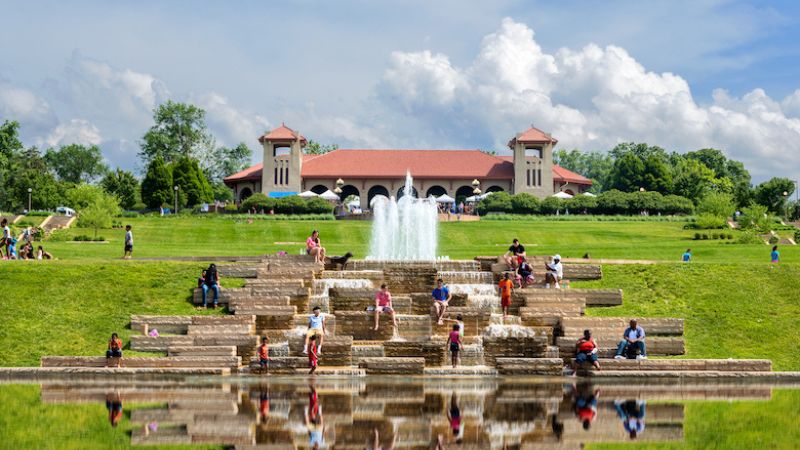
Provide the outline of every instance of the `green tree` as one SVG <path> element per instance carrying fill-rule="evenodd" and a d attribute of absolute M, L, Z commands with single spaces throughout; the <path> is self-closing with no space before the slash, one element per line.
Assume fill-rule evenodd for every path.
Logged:
<path fill-rule="evenodd" d="M 137 203 L 136 195 L 139 190 L 139 183 L 133 173 L 118 168 L 114 171 L 110 172 L 101 180 L 100 184 L 106 192 L 116 196 L 119 200 L 121 208 L 130 209 Z"/>
<path fill-rule="evenodd" d="M 328 153 L 335 150 L 339 148 L 338 144 L 334 144 L 324 145 L 317 142 L 313 140 L 309 140 L 306 146 L 303 150 L 305 154 L 309 154 L 318 155 Z"/>
<path fill-rule="evenodd" d="M 16 160 L 11 163 L 11 174 L 6 184 L 6 192 L 7 196 L 3 199 L 9 209 L 20 209 L 27 208 L 28 194 L 28 189 L 31 188 L 31 209 L 52 209 L 58 206 L 63 200 L 63 186 L 59 184 L 49 170 L 39 150 L 35 146 L 20 152 Z"/>
<path fill-rule="evenodd" d="M 787 178 L 773 178 L 758 185 L 755 189 L 754 193 L 755 201 L 764 206 L 771 212 L 780 215 L 785 214 L 786 202 L 794 191 L 795 187 L 794 183 Z"/>
<path fill-rule="evenodd" d="M 698 202 L 697 209 L 697 213 L 711 215 L 722 219 L 729 217 L 735 211 L 735 201 L 732 194 L 722 192 L 710 191 Z"/>
<path fill-rule="evenodd" d="M 174 102 L 170 100 L 158 106 L 154 111 L 154 124 L 143 136 L 139 155 L 143 162 L 148 163 L 159 156 L 167 163 L 172 163 L 183 157 L 204 157 L 213 147 L 213 137 L 208 133 L 205 121 L 205 111 L 201 108 L 190 104 Z"/>
<path fill-rule="evenodd" d="M 643 187 L 643 181 L 642 176 L 645 170 L 644 162 L 633 153 L 625 153 L 614 161 L 611 177 L 611 188 L 625 192 L 638 191 L 640 187 Z"/>
<path fill-rule="evenodd" d="M 711 189 L 715 182 L 714 171 L 710 169 L 697 159 L 680 158 L 675 168 L 675 172 L 673 192 L 678 195 L 691 199 L 696 202 L 698 201 Z"/>
<path fill-rule="evenodd" d="M 103 163 L 103 158 L 99 147 L 95 145 L 90 146 L 86 146 L 78 144 L 70 144 L 59 148 L 58 150 L 48 149 L 45 154 L 44 158 L 47 164 L 55 173 L 59 180 L 74 183 L 91 182 L 103 175 L 108 171 L 108 167 Z"/>
<path fill-rule="evenodd" d="M 0 127 L 0 208 L 11 208 L 12 203 L 10 199 L 12 194 L 9 190 L 12 176 L 13 162 L 19 159 L 19 155 L 23 152 L 23 145 L 18 136 L 19 123 L 15 121 L 10 121 L 6 120 Z"/>
<path fill-rule="evenodd" d="M 582 152 L 577 149 L 568 151 L 561 149 L 554 152 L 555 163 L 562 167 L 582 175 L 592 180 L 592 185 L 591 192 L 600 192 L 609 189 L 614 161 L 610 155 L 606 153 L 592 152 Z"/>
<path fill-rule="evenodd" d="M 65 198 L 67 205 L 79 212 L 95 202 L 101 195 L 105 195 L 103 189 L 97 186 L 81 183 L 69 189 L 65 192 Z"/>
<path fill-rule="evenodd" d="M 173 196 L 173 181 L 172 174 L 161 156 L 157 156 L 149 163 L 146 175 L 142 182 L 141 189 L 141 197 L 143 202 L 151 209 L 155 209 L 170 203 Z"/>
<path fill-rule="evenodd" d="M 746 170 L 742 162 L 728 159 L 719 149 L 707 148 L 685 153 L 685 157 L 689 159 L 697 160 L 713 171 L 715 180 L 714 185 L 714 189 L 724 192 L 732 193 L 738 206 L 743 206 L 748 204 L 752 199 L 751 174 Z"/>
<path fill-rule="evenodd" d="M 99 190 L 97 194 L 91 203 L 82 209 L 78 211 L 78 226 L 86 228 L 92 228 L 94 231 L 94 237 L 97 238 L 98 230 L 102 228 L 110 228 L 114 217 L 120 214 L 121 210 L 118 201 L 116 197 Z"/>
<path fill-rule="evenodd" d="M 252 156 L 252 151 L 243 141 L 234 147 L 219 147 L 215 148 L 205 168 L 206 175 L 208 179 L 215 182 L 240 171 L 249 166 Z"/>
<path fill-rule="evenodd" d="M 179 203 L 183 206 L 193 206 L 213 200 L 213 193 L 210 186 L 196 159 L 184 157 L 177 160 L 172 166 L 173 184 L 179 187 Z"/>
<path fill-rule="evenodd" d="M 754 202 L 742 209 L 742 215 L 739 217 L 738 222 L 741 228 L 745 230 L 752 230 L 760 232 L 764 232 L 769 231 L 772 220 L 768 214 L 768 210 L 766 206 Z"/>

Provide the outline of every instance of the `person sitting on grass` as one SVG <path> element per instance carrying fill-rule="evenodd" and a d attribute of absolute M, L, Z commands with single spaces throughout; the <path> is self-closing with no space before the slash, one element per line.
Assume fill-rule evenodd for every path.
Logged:
<path fill-rule="evenodd" d="M 41 245 L 37 247 L 36 258 L 37 260 L 41 260 L 45 259 L 49 260 L 53 259 L 53 255 L 44 250 L 42 246 Z"/>
<path fill-rule="evenodd" d="M 556 289 L 560 289 L 560 284 L 559 284 L 563 277 L 563 268 L 561 262 L 561 256 L 557 254 L 553 256 L 551 263 L 546 263 L 545 266 L 546 271 L 545 280 L 545 287 L 550 289 L 550 284 L 552 283 Z"/>
<path fill-rule="evenodd" d="M 516 269 L 521 262 L 521 258 L 526 258 L 526 251 L 524 246 L 515 238 L 512 243 L 507 252 L 503 256 L 506 263 L 511 269 Z"/>
<path fill-rule="evenodd" d="M 21 259 L 27 260 L 31 260 L 35 259 L 34 251 L 33 250 L 33 246 L 29 243 L 25 243 L 19 253 L 18 258 Z"/>
<path fill-rule="evenodd" d="M 597 354 L 597 346 L 596 342 L 592 336 L 590 330 L 586 329 L 582 338 L 577 341 L 576 346 L 576 354 L 573 363 L 573 375 L 577 374 L 577 369 L 584 363 L 587 361 L 591 361 L 592 365 L 598 370 L 600 370 Z"/>
<path fill-rule="evenodd" d="M 17 259 L 18 257 L 16 248 L 17 244 L 17 240 L 15 238 L 11 238 L 8 246 L 8 257 L 10 260 Z"/>
<path fill-rule="evenodd" d="M 535 279 L 534 280 L 533 269 L 524 257 L 523 257 L 517 270 L 517 274 L 516 278 L 520 289 L 528 286 L 534 283 Z"/>
<path fill-rule="evenodd" d="M 690 248 L 686 250 L 686 251 L 682 256 L 682 262 L 690 262 L 692 257 L 691 249 Z"/>
<path fill-rule="evenodd" d="M 771 260 L 772 264 L 779 263 L 780 257 L 777 244 L 772 248 L 771 255 Z"/>
<path fill-rule="evenodd" d="M 463 347 L 458 324 L 454 324 L 452 327 L 452 331 L 449 333 L 446 345 L 448 345 L 451 355 L 452 367 L 455 368 L 457 367 L 459 359 L 459 352 Z"/>
<path fill-rule="evenodd" d="M 321 313 L 321 309 L 319 306 L 315 306 L 312 311 L 312 313 L 309 317 L 308 328 L 306 335 L 303 352 L 304 354 L 308 353 L 309 341 L 312 339 L 318 341 L 318 347 L 317 352 L 320 356 L 322 353 L 322 345 L 324 336 L 326 332 L 325 327 L 325 318 Z"/>
<path fill-rule="evenodd" d="M 220 291 L 219 284 L 219 280 L 220 278 L 219 273 L 215 264 L 211 263 L 209 267 L 205 270 L 204 282 L 202 286 L 202 294 L 203 308 L 207 308 L 207 294 L 209 290 L 214 290 L 213 304 L 212 308 L 216 308 L 218 305 Z"/>
<path fill-rule="evenodd" d="M 117 333 L 112 333 L 111 337 L 108 343 L 106 354 L 107 361 L 106 362 L 106 367 L 109 367 L 110 362 L 111 358 L 117 358 L 116 367 L 121 367 L 122 355 L 122 342 Z"/>
<path fill-rule="evenodd" d="M 258 348 L 259 365 L 262 373 L 268 370 L 269 365 L 268 346 L 267 344 L 268 340 L 266 336 L 261 336 L 261 344 Z"/>
<path fill-rule="evenodd" d="M 629 327 L 624 330 L 623 335 L 623 339 L 619 342 L 615 357 L 615 359 L 623 359 L 627 355 L 631 354 L 636 355 L 636 359 L 647 359 L 646 353 L 645 336 L 645 332 L 643 328 L 637 325 L 637 321 L 635 319 L 631 319 L 629 323 Z"/>
<path fill-rule="evenodd" d="M 498 287 L 501 299 L 501 305 L 503 313 L 504 318 L 508 316 L 508 310 L 510 306 L 511 302 L 511 297 L 513 290 L 513 284 L 508 273 L 505 273 L 503 279 L 499 282 Z"/>
<path fill-rule="evenodd" d="M 445 286 L 443 281 L 440 277 L 437 281 L 437 287 L 432 292 L 433 303 L 437 313 L 437 325 L 443 325 L 443 318 L 450 301 L 452 297 L 447 286 Z"/>
<path fill-rule="evenodd" d="M 317 346 L 317 335 L 310 336 L 310 341 L 307 349 L 307 353 L 309 358 L 309 367 L 310 369 L 309 374 L 313 374 L 318 366 L 318 358 L 320 353 Z"/>
<path fill-rule="evenodd" d="M 397 330 L 397 322 L 394 310 L 392 304 L 392 297 L 388 289 L 387 284 L 383 283 L 380 288 L 375 297 L 374 327 L 375 332 L 379 329 L 379 317 L 381 313 L 386 313 L 390 315 L 394 329 Z"/>

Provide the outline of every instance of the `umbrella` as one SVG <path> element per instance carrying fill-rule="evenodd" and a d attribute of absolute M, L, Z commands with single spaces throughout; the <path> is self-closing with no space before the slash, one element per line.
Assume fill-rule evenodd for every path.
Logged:
<path fill-rule="evenodd" d="M 474 195 L 466 198 L 465 197 L 465 201 L 468 202 L 475 202 L 479 200 L 478 196 Z"/>
<path fill-rule="evenodd" d="M 444 194 L 436 198 L 436 202 L 441 203 L 454 203 L 455 199 L 451 197 L 446 194 Z"/>
<path fill-rule="evenodd" d="M 313 197 L 317 197 L 319 195 L 311 191 L 306 191 L 299 194 L 297 195 L 300 197 L 309 198 Z"/>
<path fill-rule="evenodd" d="M 564 199 L 568 199 L 573 198 L 573 195 L 571 195 L 565 192 L 559 192 L 554 194 L 553 193 L 553 197 Z"/>
<path fill-rule="evenodd" d="M 582 195 L 590 197 L 596 197 L 596 195 L 590 192 L 584 192 Z"/>
<path fill-rule="evenodd" d="M 334 200 L 339 200 L 339 196 L 330 190 L 326 190 L 325 192 L 319 195 L 319 197 L 324 199 L 333 201 Z"/>

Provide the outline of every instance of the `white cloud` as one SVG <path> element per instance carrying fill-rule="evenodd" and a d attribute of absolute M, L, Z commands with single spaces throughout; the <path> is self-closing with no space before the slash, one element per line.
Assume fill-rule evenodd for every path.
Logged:
<path fill-rule="evenodd" d="M 499 150 L 509 138 L 532 123 L 559 138 L 561 147 L 603 150 L 623 141 L 642 141 L 680 151 L 712 146 L 725 150 L 730 157 L 744 161 L 757 178 L 790 174 L 800 163 L 800 89 L 781 102 L 773 99 L 758 88 L 738 99 L 723 91 L 716 91 L 711 103 L 706 105 L 696 102 L 688 84 L 679 74 L 650 72 L 621 47 L 589 44 L 578 50 L 563 48 L 552 54 L 545 53 L 535 41 L 533 31 L 525 25 L 506 18 L 498 31 L 485 37 L 475 59 L 466 67 L 454 67 L 446 56 L 428 51 L 392 54 L 391 63 L 378 87 L 383 107 L 405 116 L 405 120 L 416 122 L 415 132 L 424 132 L 431 112 L 441 115 L 438 128 L 449 128 L 454 135 L 464 129 L 479 129 L 489 135 Z M 448 116 L 447 111 L 459 112 Z"/>
<path fill-rule="evenodd" d="M 29 139 L 46 132 L 58 123 L 58 119 L 49 104 L 45 100 L 29 90 L 6 84 L 0 84 L 0 121 L 7 120 L 15 120 L 20 123 L 20 133 L 24 139 Z"/>
<path fill-rule="evenodd" d="M 239 142 L 243 142 L 252 148 L 257 148 L 256 139 L 271 127 L 270 122 L 264 117 L 258 114 L 241 110 L 232 105 L 226 97 L 215 92 L 192 96 L 188 100 L 206 110 L 207 124 L 221 145 L 236 146 Z"/>
<path fill-rule="evenodd" d="M 102 142 L 102 138 L 99 129 L 94 125 L 86 120 L 80 119 L 71 119 L 69 122 L 60 124 L 54 128 L 50 134 L 39 143 L 44 145 L 54 147 L 71 144 L 98 145 Z"/>

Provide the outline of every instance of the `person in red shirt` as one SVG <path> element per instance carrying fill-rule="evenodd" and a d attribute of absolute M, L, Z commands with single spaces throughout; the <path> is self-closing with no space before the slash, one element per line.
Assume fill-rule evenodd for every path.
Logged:
<path fill-rule="evenodd" d="M 596 342 L 592 336 L 590 330 L 586 329 L 582 338 L 577 341 L 576 346 L 576 355 L 573 361 L 573 368 L 576 372 L 582 363 L 587 361 L 591 361 L 594 367 L 600 371 L 600 367 L 597 356 L 597 346 Z"/>
<path fill-rule="evenodd" d="M 453 368 L 456 368 L 458 364 L 459 352 L 463 347 L 459 330 L 459 325 L 454 323 L 452 330 L 449 334 L 447 342 L 451 353 L 452 364 Z"/>
<path fill-rule="evenodd" d="M 499 282 L 498 287 L 500 293 L 501 299 L 501 305 L 503 312 L 503 317 L 506 317 L 511 303 L 511 296 L 513 289 L 513 284 L 508 273 L 505 273 L 503 279 Z"/>
<path fill-rule="evenodd" d="M 379 317 L 381 313 L 388 313 L 392 319 L 393 327 L 397 330 L 397 323 L 392 304 L 392 298 L 390 293 L 386 284 L 384 283 L 376 294 L 375 299 L 374 328 L 376 332 L 379 328 Z"/>
<path fill-rule="evenodd" d="M 318 366 L 318 360 L 317 347 L 316 343 L 317 337 L 316 335 L 310 337 L 310 340 L 308 348 L 309 365 L 310 369 L 309 374 L 313 374 Z"/>
<path fill-rule="evenodd" d="M 122 353 L 122 348 L 123 344 L 117 333 L 112 333 L 110 340 L 109 339 L 106 355 L 107 360 L 106 363 L 107 368 L 111 362 L 111 358 L 116 358 L 116 367 L 121 367 Z"/>
<path fill-rule="evenodd" d="M 262 336 L 261 340 L 261 344 L 258 348 L 258 352 L 259 362 L 262 373 L 266 370 L 268 370 L 269 364 L 268 347 L 267 342 L 268 340 L 266 336 Z"/>

